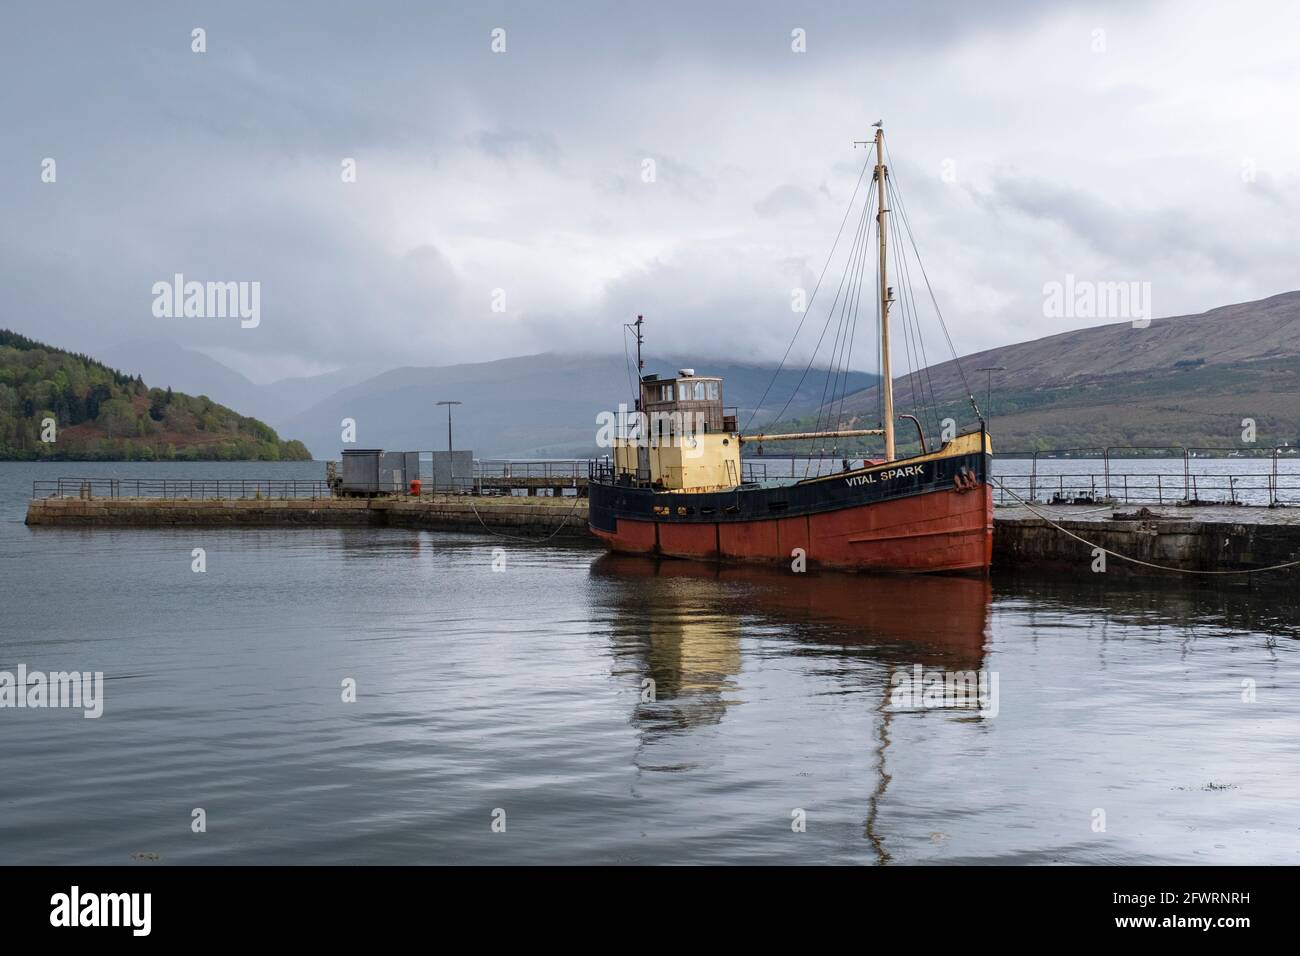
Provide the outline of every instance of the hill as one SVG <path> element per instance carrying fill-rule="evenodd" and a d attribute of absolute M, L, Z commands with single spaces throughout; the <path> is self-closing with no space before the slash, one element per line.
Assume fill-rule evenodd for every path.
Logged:
<path fill-rule="evenodd" d="M 148 388 L 140 377 L 132 377 L 89 357 L 54 348 L 7 330 L 0 330 L 0 460 L 74 459 L 117 460 L 309 460 L 307 448 L 299 441 L 281 441 L 274 430 L 257 419 L 245 417 L 203 396 L 194 397 L 168 389 Z"/>
<path fill-rule="evenodd" d="M 1257 448 L 1300 443 L 1300 292 L 1290 292 L 1257 301 L 1220 307 L 1201 314 L 1155 319 L 1144 329 L 1121 323 L 1073 331 L 965 356 L 960 361 L 981 408 L 988 404 L 986 366 L 1006 367 L 992 377 L 991 429 L 996 450 L 1100 447 L 1109 445 L 1211 447 L 1242 446 L 1243 418 L 1255 421 Z M 974 420 L 956 362 L 948 361 L 926 370 L 937 401 L 937 418 L 950 416 L 963 423 Z M 876 422 L 878 395 L 874 386 L 846 396 L 842 421 Z M 912 410 L 910 380 L 896 378 L 895 394 L 899 412 Z M 794 430 L 810 418 L 785 423 L 783 430 Z M 911 428 L 903 424 L 898 432 L 902 440 Z"/>
<path fill-rule="evenodd" d="M 133 339 L 117 343 L 102 352 L 98 357 L 110 366 L 132 375 L 138 375 L 153 386 L 206 396 L 231 408 L 236 408 L 281 430 L 283 423 L 337 391 L 385 371 L 380 367 L 357 366 L 318 375 L 287 378 L 264 384 L 256 383 L 208 355 L 167 341 Z"/>

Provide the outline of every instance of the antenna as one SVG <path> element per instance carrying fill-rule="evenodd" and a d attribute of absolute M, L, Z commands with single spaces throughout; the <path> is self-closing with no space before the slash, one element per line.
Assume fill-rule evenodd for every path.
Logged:
<path fill-rule="evenodd" d="M 874 137 L 872 140 L 865 140 L 863 141 L 855 140 L 852 144 L 855 149 L 859 146 L 870 147 L 875 145 Z M 883 120 L 878 120 L 870 125 L 873 128 L 883 129 Z"/>
<path fill-rule="evenodd" d="M 624 324 L 624 328 L 632 331 L 635 337 L 637 353 L 637 383 L 636 394 L 634 398 L 636 411 L 641 411 L 641 394 L 644 363 L 642 356 L 642 348 L 644 340 L 642 329 L 644 321 L 643 315 L 638 314 L 635 322 Z"/>

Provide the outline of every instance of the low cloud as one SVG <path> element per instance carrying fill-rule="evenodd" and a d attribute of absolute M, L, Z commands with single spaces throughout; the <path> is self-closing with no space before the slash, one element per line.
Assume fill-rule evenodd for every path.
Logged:
<path fill-rule="evenodd" d="M 469 12 L 395 2 L 381 20 L 352 4 L 319 4 L 307 20 L 279 7 L 229 5 L 207 12 L 208 53 L 189 52 L 193 13 L 167 4 L 75 8 L 79 33 L 42 8 L 6 7 L 0 38 L 0 68 L 7 92 L 6 148 L 0 156 L 0 290 L 3 324 L 82 352 L 149 337 L 218 354 L 257 378 L 353 364 L 442 364 L 556 349 L 621 352 L 621 325 L 642 312 L 655 348 L 667 353 L 779 359 L 800 319 L 791 297 L 815 285 L 866 155 L 852 145 L 885 117 L 893 176 L 960 352 L 1064 330 L 1042 314 L 1042 285 L 1063 275 L 1151 281 L 1157 315 L 1190 312 L 1293 288 L 1298 225 L 1294 131 L 1276 117 L 1300 81 L 1290 38 L 1300 31 L 1300 11 L 1281 3 L 1155 5 L 1014 3 L 983 10 L 955 1 L 883 10 L 892 43 L 865 59 L 860 53 L 879 28 L 850 3 L 535 10 L 513 4 Z M 259 328 L 152 317 L 150 287 L 178 272 L 202 281 L 260 281 L 263 299 Z M 491 53 L 489 27 L 507 29 L 509 53 Z M 58 160 L 57 183 L 40 181 L 43 158 Z M 790 50 L 790 31 L 806 30 L 807 53 Z M 935 328 L 931 359 L 947 357 Z M 875 353 L 864 349 L 857 366 L 872 369 Z"/>

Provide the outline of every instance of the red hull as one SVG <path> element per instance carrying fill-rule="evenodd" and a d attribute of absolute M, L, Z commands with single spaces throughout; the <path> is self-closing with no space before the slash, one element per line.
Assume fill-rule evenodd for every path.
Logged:
<path fill-rule="evenodd" d="M 792 562 L 794 548 L 803 549 L 809 565 L 862 570 L 922 572 L 987 571 L 992 551 L 992 490 L 986 485 L 970 491 L 944 490 L 802 516 L 748 521 L 678 523 L 619 518 L 615 534 L 592 528 L 611 550 L 705 560 Z"/>

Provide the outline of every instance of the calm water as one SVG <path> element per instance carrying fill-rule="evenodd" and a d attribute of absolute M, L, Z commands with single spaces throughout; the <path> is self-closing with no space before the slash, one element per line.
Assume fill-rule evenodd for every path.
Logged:
<path fill-rule="evenodd" d="M 72 710 L 0 710 L 0 863 L 128 863 L 132 853 L 158 853 L 162 863 L 676 862 L 1003 863 L 1300 862 L 1300 612 L 1288 595 L 1247 590 L 1197 590 L 1105 580 L 1099 575 L 1039 580 L 898 579 L 760 572 L 609 557 L 587 546 L 533 547 L 494 537 L 379 530 L 257 531 L 27 529 L 21 522 L 32 479 L 82 474 L 160 475 L 159 465 L 0 464 L 0 670 L 100 670 L 106 675 L 103 717 L 89 720 Z M 996 714 L 961 707 L 895 707 L 890 688 L 918 664 L 924 672 L 982 671 L 997 678 Z M 321 464 L 170 466 L 176 476 L 320 477 Z M 190 571 L 194 547 L 206 548 L 207 573 Z M 207 811 L 207 833 L 191 833 L 191 811 Z M 343 679 L 356 680 L 357 702 L 341 702 Z M 493 810 L 505 810 L 506 832 L 492 833 Z M 794 811 L 806 814 L 806 832 L 791 831 Z M 1243 702 L 1243 681 L 1254 681 L 1255 702 Z"/>

